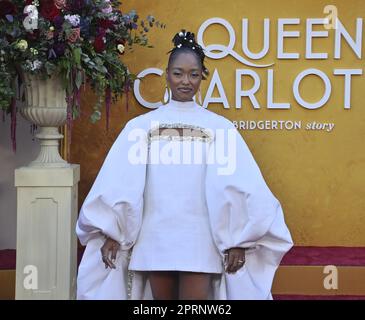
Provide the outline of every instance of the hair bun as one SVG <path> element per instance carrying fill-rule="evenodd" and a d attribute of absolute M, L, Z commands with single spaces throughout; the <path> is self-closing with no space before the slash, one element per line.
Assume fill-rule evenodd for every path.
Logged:
<path fill-rule="evenodd" d="M 195 37 L 194 33 L 187 31 L 184 29 L 183 29 L 178 33 L 176 34 L 172 40 L 172 43 L 173 41 L 175 47 L 179 48 L 183 46 L 188 47 L 192 47 L 196 45 Z"/>

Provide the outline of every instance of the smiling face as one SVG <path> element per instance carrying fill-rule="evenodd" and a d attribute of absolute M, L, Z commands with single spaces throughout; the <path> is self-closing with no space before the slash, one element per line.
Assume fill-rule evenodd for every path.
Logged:
<path fill-rule="evenodd" d="M 198 57 L 192 52 L 181 52 L 171 61 L 169 66 L 166 70 L 166 79 L 171 89 L 172 93 L 172 99 L 179 101 L 191 101 L 198 90 L 202 79 L 202 67 L 198 60 Z"/>

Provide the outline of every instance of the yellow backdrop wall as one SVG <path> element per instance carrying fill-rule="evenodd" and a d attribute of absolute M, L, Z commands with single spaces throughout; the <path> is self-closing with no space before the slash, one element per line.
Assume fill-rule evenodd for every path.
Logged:
<path fill-rule="evenodd" d="M 329 28 L 327 37 L 313 38 L 313 53 L 328 53 L 328 59 L 305 59 L 307 19 L 327 17 L 323 11 L 328 1 L 313 0 L 297 1 L 289 0 L 273 1 L 266 0 L 246 1 L 192 0 L 176 1 L 166 0 L 144 1 L 129 0 L 122 4 L 122 11 L 136 9 L 143 16 L 151 14 L 168 25 L 165 29 L 152 29 L 148 36 L 154 48 L 135 47 L 133 52 L 127 52 L 122 58 L 129 66 L 132 73 L 138 73 L 147 68 L 165 69 L 173 35 L 183 28 L 197 33 L 203 22 L 214 17 L 223 18 L 233 26 L 236 37 L 234 51 L 243 57 L 242 46 L 242 18 L 249 20 L 249 39 L 248 46 L 252 52 L 259 52 L 263 45 L 263 18 L 270 18 L 270 46 L 267 55 L 259 60 L 247 59 L 258 64 L 274 64 L 270 67 L 260 68 L 245 66 L 230 55 L 220 60 L 207 58 L 206 64 L 212 75 L 215 69 L 219 73 L 230 107 L 226 108 L 220 103 L 209 104 L 207 108 L 232 120 L 284 120 L 301 121 L 303 128 L 296 130 L 240 130 L 255 157 L 270 188 L 282 203 L 287 222 L 296 245 L 321 246 L 365 246 L 365 226 L 365 155 L 364 140 L 365 136 L 364 75 L 352 76 L 351 99 L 351 108 L 344 109 L 344 77 L 334 75 L 334 69 L 363 69 L 363 57 L 359 58 L 342 36 L 341 59 L 334 59 L 335 30 Z M 128 113 L 125 98 L 112 107 L 110 132 L 104 130 L 105 112 L 101 122 L 94 125 L 83 119 L 77 121 L 74 127 L 71 161 L 81 163 L 80 201 L 86 196 L 108 150 L 126 121 L 151 109 L 140 105 L 131 94 Z M 304 108 L 295 100 L 292 87 L 295 79 L 304 69 L 317 68 L 328 76 L 332 89 L 329 99 L 322 107 L 312 110 Z M 242 109 L 235 109 L 236 69 L 250 69 L 257 73 L 262 82 L 256 96 L 261 108 L 255 110 L 248 98 L 242 98 Z M 340 1 L 336 0 L 330 3 L 336 7 L 339 19 L 354 40 L 356 32 L 356 19 L 365 16 L 365 6 L 363 0 Z M 285 31 L 300 31 L 299 37 L 285 38 L 284 43 L 285 52 L 299 52 L 299 59 L 278 59 L 278 18 L 299 18 L 301 23 L 285 27 Z M 300 84 L 301 97 L 309 102 L 316 102 L 323 96 L 325 87 L 323 81 L 318 76 L 308 76 Z M 141 85 L 141 93 L 145 99 L 156 102 L 162 99 L 165 84 L 164 77 L 146 76 Z M 205 30 L 204 44 L 227 44 L 230 38 L 224 26 L 214 25 Z M 268 69 L 272 69 L 274 77 L 273 90 L 274 101 L 290 103 L 291 107 L 285 110 L 267 109 Z M 332 131 L 316 130 L 306 130 L 305 125 L 313 121 L 334 124 Z M 91 112 L 94 99 L 90 92 L 85 92 L 82 97 L 83 111 L 86 115 Z M 252 78 L 246 77 L 242 83 L 245 90 L 253 85 Z M 203 83 L 202 92 L 204 98 L 211 78 Z M 315 25 L 313 31 L 327 31 L 323 26 Z M 216 87 L 213 96 L 220 96 Z"/>

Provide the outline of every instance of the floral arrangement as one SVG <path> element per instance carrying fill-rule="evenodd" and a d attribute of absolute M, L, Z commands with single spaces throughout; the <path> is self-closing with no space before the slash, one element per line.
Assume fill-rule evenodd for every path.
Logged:
<path fill-rule="evenodd" d="M 61 77 L 67 95 L 67 124 L 80 115 L 80 94 L 81 86 L 85 83 L 89 84 L 98 97 L 91 119 L 93 123 L 101 118 L 101 107 L 105 104 L 107 117 L 107 128 L 111 102 L 130 90 L 136 76 L 130 73 L 126 65 L 121 61 L 120 56 L 124 54 L 126 47 L 130 48 L 135 44 L 150 47 L 147 37 L 147 33 L 151 27 L 155 26 L 165 28 L 165 25 L 149 15 L 145 20 L 141 20 L 135 10 L 124 14 L 120 9 L 121 3 L 117 0 L 0 0 L 0 107 L 3 111 L 3 119 L 5 113 L 12 115 L 12 137 L 15 137 L 16 91 L 18 75 L 24 72 L 48 77 L 56 74 Z"/>

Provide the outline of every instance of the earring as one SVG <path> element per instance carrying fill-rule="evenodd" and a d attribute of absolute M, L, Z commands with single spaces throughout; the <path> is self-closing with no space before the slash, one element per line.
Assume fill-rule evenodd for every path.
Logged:
<path fill-rule="evenodd" d="M 198 93 L 198 100 L 201 107 L 203 105 L 201 91 L 200 87 L 199 86 Z"/>
<path fill-rule="evenodd" d="M 165 90 L 163 99 L 163 103 L 165 106 L 168 102 L 169 104 L 170 98 L 170 89 L 166 83 Z"/>

